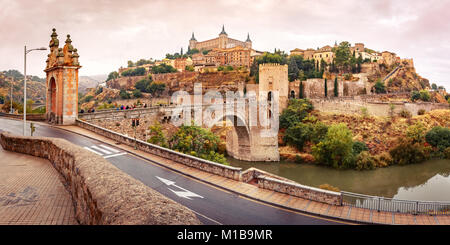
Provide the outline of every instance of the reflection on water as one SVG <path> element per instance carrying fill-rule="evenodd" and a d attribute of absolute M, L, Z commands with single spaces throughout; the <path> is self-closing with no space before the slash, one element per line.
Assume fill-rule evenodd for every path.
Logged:
<path fill-rule="evenodd" d="M 307 164 L 299 164 L 287 162 L 250 162 L 240 161 L 230 157 L 227 159 L 231 166 L 241 167 L 243 170 L 253 167 L 290 179 L 302 184 L 317 187 L 322 184 L 327 183 L 346 191 L 364 194 L 411 200 L 450 201 L 450 160 L 431 160 L 423 163 L 404 166 L 394 166 L 368 171 L 344 170 L 338 170 L 326 167 Z"/>

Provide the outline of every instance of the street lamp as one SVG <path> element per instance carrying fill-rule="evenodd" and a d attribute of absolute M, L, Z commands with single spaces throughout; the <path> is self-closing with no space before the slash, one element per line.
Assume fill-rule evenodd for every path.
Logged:
<path fill-rule="evenodd" d="M 24 46 L 24 99 L 23 112 L 24 116 L 23 131 L 23 136 L 26 136 L 26 78 L 27 80 L 26 71 L 26 55 L 30 52 L 34 50 L 46 50 L 45 46 L 40 48 L 27 50 L 26 46 Z"/>

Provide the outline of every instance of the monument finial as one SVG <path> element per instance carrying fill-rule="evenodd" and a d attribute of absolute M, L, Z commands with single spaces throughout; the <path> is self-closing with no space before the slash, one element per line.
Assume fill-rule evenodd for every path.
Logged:
<path fill-rule="evenodd" d="M 224 28 L 224 24 L 223 24 L 221 33 L 219 34 L 223 34 L 227 35 L 227 33 L 226 33 Z"/>

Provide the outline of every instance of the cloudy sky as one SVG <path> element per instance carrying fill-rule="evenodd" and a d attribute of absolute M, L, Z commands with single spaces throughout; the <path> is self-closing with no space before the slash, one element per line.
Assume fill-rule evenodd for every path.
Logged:
<path fill-rule="evenodd" d="M 216 37 L 224 24 L 229 37 L 245 40 L 248 31 L 255 49 L 263 51 L 272 51 L 277 48 L 287 51 L 296 48 L 316 48 L 339 41 L 362 42 L 369 48 L 379 51 L 389 50 L 404 58 L 413 58 L 417 70 L 420 75 L 450 90 L 450 14 L 450 1 L 420 0 L 329 0 L 297 0 L 289 1 L 261 0 L 257 1 L 225 0 L 221 1 L 181 0 L 105 0 L 97 1 L 85 0 L 47 1 L 31 0 L 0 0 L 0 70 L 13 69 L 23 70 L 23 49 L 25 44 L 28 48 L 48 47 L 52 27 L 56 27 L 60 44 L 64 44 L 67 33 L 71 35 L 72 43 L 79 51 L 81 66 L 80 75 L 92 75 L 105 74 L 127 64 L 127 60 L 135 61 L 141 58 L 150 58 L 161 59 L 168 53 L 179 52 L 181 47 L 186 50 L 192 32 L 194 30 L 196 39 L 200 41 Z M 44 77 L 44 69 L 47 51 L 34 51 L 28 55 L 28 74 Z"/>

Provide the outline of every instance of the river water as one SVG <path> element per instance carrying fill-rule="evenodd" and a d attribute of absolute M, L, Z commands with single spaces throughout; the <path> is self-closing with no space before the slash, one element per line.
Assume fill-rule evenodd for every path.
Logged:
<path fill-rule="evenodd" d="M 343 191 L 400 199 L 411 200 L 444 201 L 450 201 L 450 160 L 430 160 L 426 162 L 404 166 L 394 166 L 372 170 L 361 171 L 353 170 L 339 170 L 327 167 L 310 164 L 299 164 L 288 162 L 251 162 L 241 161 L 228 157 L 227 159 L 231 166 L 240 167 L 244 170 L 253 167 L 293 180 L 301 184 L 316 187 L 322 184 L 327 183 L 338 188 Z"/>

